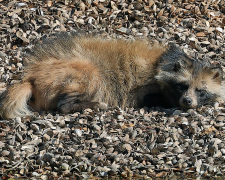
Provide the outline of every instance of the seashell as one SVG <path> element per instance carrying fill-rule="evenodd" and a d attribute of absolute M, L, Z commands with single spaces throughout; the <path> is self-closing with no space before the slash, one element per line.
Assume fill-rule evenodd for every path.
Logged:
<path fill-rule="evenodd" d="M 49 141 L 51 138 L 49 135 L 45 134 L 43 136 L 43 140 L 45 141 Z"/>
<path fill-rule="evenodd" d="M 122 147 L 127 150 L 129 151 L 133 149 L 132 148 L 130 144 L 124 144 Z"/>
<path fill-rule="evenodd" d="M 39 126 L 35 124 L 31 124 L 30 127 L 35 131 L 39 131 Z"/>
<path fill-rule="evenodd" d="M 26 7 L 28 5 L 26 3 L 20 2 L 22 3 L 17 3 L 16 6 L 19 7 Z"/>
<path fill-rule="evenodd" d="M 202 164 L 202 160 L 200 158 L 198 161 L 197 159 L 194 165 L 196 168 L 196 170 L 199 174 L 201 169 Z"/>
<path fill-rule="evenodd" d="M 61 169 L 64 171 L 69 170 L 69 166 L 70 167 L 67 163 L 62 163 L 61 165 Z"/>

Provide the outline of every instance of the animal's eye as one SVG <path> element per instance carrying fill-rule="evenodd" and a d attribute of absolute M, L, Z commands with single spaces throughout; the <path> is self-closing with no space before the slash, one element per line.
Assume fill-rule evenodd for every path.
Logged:
<path fill-rule="evenodd" d="M 188 90 L 188 85 L 181 83 L 179 83 L 175 85 L 176 90 L 180 92 L 183 92 Z"/>
<path fill-rule="evenodd" d="M 204 97 L 206 94 L 207 93 L 203 91 L 201 92 L 200 93 L 200 97 Z"/>
<path fill-rule="evenodd" d="M 204 90 L 197 90 L 199 89 L 195 90 L 198 92 L 199 96 L 199 97 L 203 98 L 207 98 L 208 96 L 207 92 Z"/>

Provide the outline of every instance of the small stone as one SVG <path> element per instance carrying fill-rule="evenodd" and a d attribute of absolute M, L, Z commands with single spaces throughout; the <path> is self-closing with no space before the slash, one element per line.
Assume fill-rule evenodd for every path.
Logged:
<path fill-rule="evenodd" d="M 20 142 L 24 141 L 23 140 L 23 138 L 17 131 L 16 136 L 16 140 Z"/>
<path fill-rule="evenodd" d="M 4 158 L 4 156 L 8 156 L 10 153 L 10 151 L 4 150 L 1 152 L 2 157 L 3 156 Z"/>
<path fill-rule="evenodd" d="M 180 110 L 175 110 L 173 113 L 173 115 L 180 115 L 182 111 Z"/>
<path fill-rule="evenodd" d="M 200 173 L 200 169 L 202 164 L 202 160 L 200 158 L 198 161 L 197 159 L 194 165 L 196 167 L 196 171 L 199 173 Z"/>
<path fill-rule="evenodd" d="M 49 162 L 51 161 L 54 156 L 54 154 L 50 153 L 45 153 L 43 157 L 43 160 Z"/>
<path fill-rule="evenodd" d="M 39 126 L 36 124 L 31 124 L 30 126 L 33 130 L 38 131 L 39 131 Z"/>
<path fill-rule="evenodd" d="M 83 133 L 82 134 L 82 130 L 78 129 L 75 129 L 74 132 L 77 136 L 81 137 Z"/>
<path fill-rule="evenodd" d="M 51 138 L 49 135 L 45 134 L 43 136 L 44 141 L 49 141 Z"/>
<path fill-rule="evenodd" d="M 126 28 L 122 27 L 116 30 L 119 31 L 117 32 L 124 34 L 129 34 L 129 30 Z"/>
<path fill-rule="evenodd" d="M 61 169 L 65 171 L 70 169 L 68 168 L 70 167 L 67 163 L 62 163 L 61 168 Z"/>
<path fill-rule="evenodd" d="M 40 176 L 41 175 L 36 172 L 32 172 L 32 176 L 37 177 L 38 177 Z"/>
<path fill-rule="evenodd" d="M 129 150 L 128 151 L 132 150 L 132 148 L 130 144 L 124 144 L 122 147 L 125 149 Z"/>

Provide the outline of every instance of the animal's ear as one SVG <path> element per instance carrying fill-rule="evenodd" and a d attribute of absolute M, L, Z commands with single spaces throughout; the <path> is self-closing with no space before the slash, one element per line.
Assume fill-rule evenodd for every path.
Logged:
<path fill-rule="evenodd" d="M 211 65 L 211 69 L 212 79 L 215 81 L 221 82 L 223 79 L 223 72 L 221 67 L 212 67 Z"/>
<path fill-rule="evenodd" d="M 184 51 L 182 48 L 177 45 L 173 43 L 169 43 L 168 47 L 169 47 L 167 54 L 164 55 L 167 55 L 167 59 L 169 59 L 171 61 L 175 61 L 175 65 L 173 66 L 175 66 L 174 70 L 176 70 L 178 66 L 179 67 L 178 71 L 182 66 L 192 66 L 193 64 L 193 59 L 188 56 Z"/>
<path fill-rule="evenodd" d="M 184 54 L 184 52 L 179 46 L 172 42 L 173 43 L 170 43 L 168 44 L 169 50 L 170 51 L 175 53 L 173 54 L 180 55 Z"/>
<path fill-rule="evenodd" d="M 175 72 L 179 71 L 181 68 L 181 63 L 182 62 L 179 61 L 175 62 L 173 69 Z"/>

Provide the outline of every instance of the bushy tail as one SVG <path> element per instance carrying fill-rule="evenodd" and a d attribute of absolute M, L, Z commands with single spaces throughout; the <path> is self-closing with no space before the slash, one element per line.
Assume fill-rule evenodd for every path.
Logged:
<path fill-rule="evenodd" d="M 32 95 L 32 85 L 28 82 L 23 82 L 21 83 L 15 84 L 9 87 L 6 92 L 3 93 L 0 99 L 0 116 L 5 119 L 11 119 L 17 116 L 19 116 L 30 115 L 31 113 L 27 104 L 27 102 L 30 98 Z"/>

